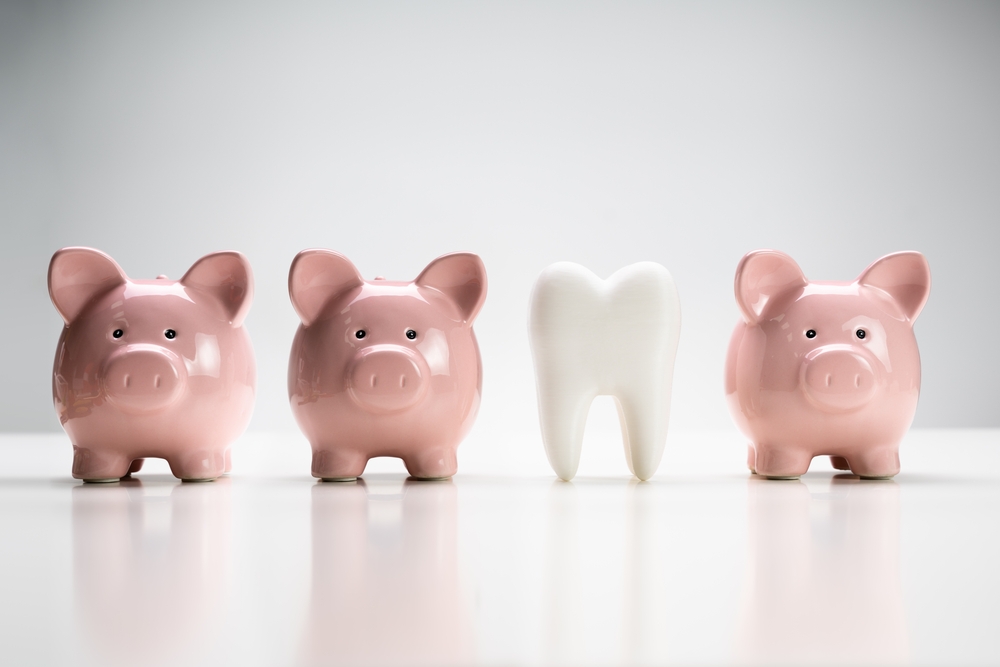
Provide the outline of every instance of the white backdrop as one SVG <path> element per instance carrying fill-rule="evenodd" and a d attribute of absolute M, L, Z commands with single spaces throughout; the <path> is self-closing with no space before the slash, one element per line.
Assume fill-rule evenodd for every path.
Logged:
<path fill-rule="evenodd" d="M 303 247 L 330 247 L 350 256 L 365 275 L 409 280 L 436 255 L 461 250 L 481 253 L 490 275 L 490 294 L 477 326 L 485 367 L 484 400 L 476 432 L 503 435 L 536 430 L 533 382 L 526 331 L 527 297 L 537 272 L 555 260 L 579 261 L 605 277 L 624 264 L 651 259 L 671 269 L 681 294 L 684 321 L 676 373 L 672 429 L 729 427 L 721 386 L 725 350 L 737 313 L 732 293 L 734 267 L 746 251 L 767 246 L 790 252 L 812 279 L 853 279 L 869 262 L 888 252 L 914 248 L 928 255 L 935 283 L 916 329 L 925 367 L 917 426 L 1000 426 L 997 287 L 1000 272 L 1000 3 L 949 3 L 310 3 L 174 2 L 4 3 L 0 11 L 0 299 L 5 319 L 0 340 L 7 353 L 0 393 L 0 431 L 59 430 L 50 402 L 50 365 L 61 322 L 48 300 L 44 278 L 48 259 L 62 245 L 91 245 L 112 254 L 133 277 L 178 276 L 202 253 L 239 249 L 253 262 L 258 296 L 247 321 L 259 360 L 259 394 L 251 431 L 294 431 L 284 380 L 288 350 L 297 322 L 285 292 L 288 263 Z"/>

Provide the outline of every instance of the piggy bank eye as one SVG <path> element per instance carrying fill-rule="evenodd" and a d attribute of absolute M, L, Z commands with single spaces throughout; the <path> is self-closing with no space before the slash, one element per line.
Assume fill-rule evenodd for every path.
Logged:
<path fill-rule="evenodd" d="M 164 331 L 164 336 L 169 340 L 173 340 L 176 336 L 176 331 L 172 329 L 168 329 Z"/>
<path fill-rule="evenodd" d="M 856 335 L 858 339 L 865 339 L 866 337 L 866 333 L 863 329 L 859 329 L 856 331 Z"/>
<path fill-rule="evenodd" d="M 115 339 L 119 339 L 124 336 L 124 331 L 121 329 L 115 329 L 112 334 L 112 335 Z"/>
<path fill-rule="evenodd" d="M 816 331 L 812 329 L 808 329 L 805 334 L 807 338 L 812 339 L 816 337 Z"/>
<path fill-rule="evenodd" d="M 366 330 L 359 330 L 355 332 L 355 337 L 360 340 L 361 339 L 365 338 L 366 334 Z"/>
<path fill-rule="evenodd" d="M 417 332 L 415 330 L 409 329 L 405 333 L 406 337 L 410 340 L 414 340 L 417 336 Z"/>

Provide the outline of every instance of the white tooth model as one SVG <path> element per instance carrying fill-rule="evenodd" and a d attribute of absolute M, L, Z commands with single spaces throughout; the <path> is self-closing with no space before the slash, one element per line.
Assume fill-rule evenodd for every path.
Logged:
<path fill-rule="evenodd" d="M 582 265 L 562 261 L 546 268 L 536 281 L 530 301 L 529 332 L 535 369 L 541 430 L 548 459 L 555 473 L 563 480 L 572 480 L 578 469 L 585 426 L 592 401 L 597 395 L 611 395 L 616 399 L 622 430 L 626 460 L 632 473 L 641 480 L 652 478 L 662 458 L 668 427 L 674 362 L 680 331 L 680 308 L 678 294 L 670 273 L 659 263 L 643 262 L 624 267 L 604 281 Z"/>

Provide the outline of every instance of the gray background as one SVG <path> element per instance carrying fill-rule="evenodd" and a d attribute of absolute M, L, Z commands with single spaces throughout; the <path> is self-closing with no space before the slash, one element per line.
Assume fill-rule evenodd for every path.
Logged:
<path fill-rule="evenodd" d="M 294 431 L 285 388 L 287 353 L 297 322 L 285 290 L 288 263 L 303 247 L 331 247 L 350 256 L 365 275 L 407 280 L 442 252 L 466 250 L 482 254 L 490 276 L 490 297 L 477 325 L 487 377 L 478 433 L 524 433 L 535 429 L 534 389 L 525 329 L 530 284 L 545 265 L 558 260 L 580 261 L 604 277 L 625 264 L 650 259 L 668 266 L 679 285 L 684 321 L 676 372 L 673 429 L 729 427 L 721 386 L 726 343 L 738 313 L 731 293 L 734 268 L 745 251 L 768 246 L 791 253 L 811 278 L 849 280 L 883 253 L 912 248 L 927 254 L 935 278 L 931 298 L 916 327 L 925 370 L 916 426 L 1000 426 L 996 290 L 1000 277 L 1000 3 L 313 3 L 174 2 L 5 3 L 0 9 L 0 305 L 4 314 L 0 343 L 6 352 L 0 391 L 0 431 L 59 430 L 50 402 L 50 365 L 61 323 L 46 294 L 45 273 L 50 253 L 64 245 L 91 245 L 112 254 L 133 277 L 180 276 L 197 257 L 214 250 L 241 249 L 253 263 L 258 294 L 248 321 L 259 362 L 259 391 L 252 431 Z"/>

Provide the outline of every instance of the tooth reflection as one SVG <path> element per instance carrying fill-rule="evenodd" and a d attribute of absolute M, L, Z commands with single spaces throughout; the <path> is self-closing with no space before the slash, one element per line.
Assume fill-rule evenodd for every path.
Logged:
<path fill-rule="evenodd" d="M 753 663 L 900 663 L 908 661 L 908 649 L 899 570 L 899 487 L 894 481 L 861 481 L 850 475 L 835 475 L 828 488 L 811 488 L 800 481 L 774 482 L 752 477 L 748 479 L 748 563 L 744 601 L 736 647 L 740 660 Z"/>
<path fill-rule="evenodd" d="M 226 595 L 230 550 L 230 480 L 223 478 L 209 484 L 144 485 L 137 479 L 110 485 L 83 485 L 72 488 L 72 512 L 75 610 L 86 653 L 92 656 L 94 664 L 135 664 L 139 654 L 143 664 L 177 664 L 196 652 L 203 654 L 224 622 L 223 601 Z"/>
<path fill-rule="evenodd" d="M 666 544 L 660 527 L 665 523 L 663 496 L 657 498 L 653 484 L 632 479 L 629 483 L 626 492 L 625 581 L 624 646 L 623 659 L 627 664 L 656 664 L 663 661 L 667 653 L 665 628 L 669 627 L 668 605 L 673 601 L 666 580 L 664 564 L 667 560 L 667 551 L 672 545 Z"/>
<path fill-rule="evenodd" d="M 467 664 L 473 660 L 474 645 L 470 605 L 461 587 L 457 549 L 457 489 L 452 481 L 395 483 L 376 479 L 338 483 L 317 483 L 312 490 L 312 590 L 304 654 L 306 664 Z"/>
<path fill-rule="evenodd" d="M 584 664 L 589 653 L 587 643 L 581 640 L 584 618 L 580 556 L 581 547 L 579 531 L 580 513 L 577 489 L 571 482 L 555 481 L 549 488 L 547 503 L 545 574 L 546 587 L 542 606 L 544 659 L 546 663 L 563 664 Z"/>
<path fill-rule="evenodd" d="M 633 479 L 625 483 L 553 482 L 548 489 L 541 633 L 544 663 L 567 665 L 602 664 L 662 664 L 668 657 L 666 642 L 670 604 L 677 601 L 667 594 L 666 567 L 671 544 L 661 526 L 667 518 L 662 510 L 665 499 L 656 486 Z"/>

